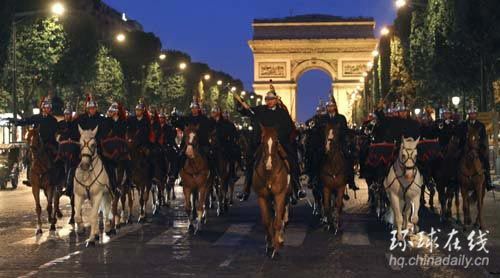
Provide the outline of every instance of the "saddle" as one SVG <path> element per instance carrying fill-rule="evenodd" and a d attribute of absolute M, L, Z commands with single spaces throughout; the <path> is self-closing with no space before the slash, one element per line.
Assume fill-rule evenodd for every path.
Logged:
<path fill-rule="evenodd" d="M 80 146 L 78 142 L 71 140 L 64 140 L 66 141 L 61 141 L 59 144 L 57 155 L 57 160 L 60 160 L 64 162 L 67 162 L 74 166 L 78 165 L 79 161 L 80 151 Z"/>
<path fill-rule="evenodd" d="M 386 168 L 390 166 L 395 160 L 396 156 L 396 151 L 395 144 L 391 143 L 377 143 L 375 144 L 371 144 L 368 152 L 368 156 L 366 160 L 366 165 L 375 168 L 382 167 Z"/>
<path fill-rule="evenodd" d="M 115 161 L 121 161 L 129 159 L 129 151 L 127 142 L 124 138 L 116 137 L 109 137 L 111 138 L 106 138 L 101 141 L 102 153 L 105 158 Z"/>
<path fill-rule="evenodd" d="M 443 154 L 441 150 L 441 146 L 438 139 L 434 139 L 430 140 L 424 140 L 420 141 L 417 147 L 418 152 L 417 159 L 417 160 L 419 164 L 423 164 L 443 158 Z"/>

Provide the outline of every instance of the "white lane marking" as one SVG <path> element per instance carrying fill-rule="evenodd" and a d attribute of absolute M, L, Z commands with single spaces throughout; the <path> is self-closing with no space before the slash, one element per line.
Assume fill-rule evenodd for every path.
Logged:
<path fill-rule="evenodd" d="M 342 238 L 341 240 L 342 244 L 348 245 L 359 246 L 365 246 L 370 245 L 370 243 L 367 232 L 361 231 L 344 231 L 342 234 Z"/>
<path fill-rule="evenodd" d="M 305 239 L 307 232 L 307 227 L 291 223 L 290 223 L 286 229 L 285 230 L 285 246 L 296 247 L 298 247 L 302 245 Z"/>
<path fill-rule="evenodd" d="M 35 270 L 28 273 L 22 276 L 18 276 L 21 278 L 32 277 L 38 274 L 39 271 L 62 263 L 68 260 L 72 257 L 80 254 L 82 252 L 80 251 L 76 251 L 74 252 L 68 254 L 68 255 L 58 258 L 57 258 L 38 267 L 38 270 Z"/>
<path fill-rule="evenodd" d="M 212 245 L 217 246 L 239 246 L 241 242 L 251 231 L 255 224 L 251 224 L 244 223 L 240 224 L 236 224 L 230 225 L 226 232 Z"/>
<path fill-rule="evenodd" d="M 180 240 L 186 236 L 187 230 L 189 224 L 188 220 L 174 220 L 172 228 L 167 230 L 158 236 L 152 239 L 145 244 L 150 245 L 165 245 L 169 246 L 174 245 Z"/>

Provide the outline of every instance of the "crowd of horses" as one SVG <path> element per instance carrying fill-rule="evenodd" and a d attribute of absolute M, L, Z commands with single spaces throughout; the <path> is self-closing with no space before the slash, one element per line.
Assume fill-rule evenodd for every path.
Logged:
<path fill-rule="evenodd" d="M 172 166 L 168 157 L 153 155 L 150 149 L 136 145 L 134 135 L 128 133 L 127 138 L 132 174 L 130 178 L 136 189 L 125 186 L 125 161 L 117 163 L 117 181 L 121 194 L 115 194 L 110 190 L 109 179 L 98 151 L 98 143 L 95 138 L 98 130 L 80 130 L 80 141 L 76 142 L 80 149 L 80 155 L 74 178 L 74 192 L 71 197 L 72 213 L 69 224 L 76 224 L 77 233 L 83 232 L 82 204 L 89 198 L 91 207 L 88 217 L 91 229 L 87 241 L 88 246 L 95 245 L 99 236 L 99 211 L 103 212 L 104 232 L 112 236 L 120 226 L 132 221 L 134 205 L 134 189 L 138 192 L 139 207 L 138 221 L 143 222 L 146 217 L 146 207 L 152 195 L 152 213 L 156 214 L 160 208 L 175 198 L 174 185 L 181 181 L 184 197 L 184 206 L 189 222 L 189 231 L 195 234 L 202 230 L 202 225 L 206 222 L 208 202 L 216 201 L 218 215 L 225 213 L 233 199 L 235 180 L 231 178 L 230 162 L 226 157 L 224 148 L 217 143 L 217 136 L 211 135 L 210 140 L 215 160 L 209 162 L 198 145 L 197 126 L 191 125 L 185 128 L 183 137 L 185 158 L 178 177 L 169 175 Z M 403 137 L 399 146 L 391 143 L 369 144 L 368 162 L 373 160 L 372 154 L 383 148 L 389 149 L 390 159 L 376 156 L 377 163 L 365 163 L 369 174 L 365 177 L 369 188 L 369 201 L 373 210 L 380 219 L 385 219 L 392 223 L 397 230 L 398 239 L 402 240 L 402 230 L 411 227 L 411 232 L 418 232 L 418 213 L 425 188 L 429 188 L 431 195 L 429 202 L 433 208 L 434 187 L 438 191 L 441 210 L 440 214 L 443 221 L 451 217 L 452 202 L 455 201 L 457 220 L 460 221 L 459 192 L 461 192 L 463 203 L 464 227 L 471 225 L 470 206 L 473 201 L 477 203 L 478 213 L 474 224 L 483 230 L 482 209 L 485 192 L 483 167 L 479 155 L 479 135 L 477 130 L 469 129 L 465 146 L 460 146 L 458 138 L 452 137 L 448 146 L 432 159 L 420 166 L 419 147 L 430 141 Z M 268 256 L 275 257 L 284 244 L 286 224 L 290 221 L 291 209 L 289 198 L 291 191 L 291 178 L 285 150 L 279 143 L 277 131 L 272 128 L 261 127 L 261 142 L 255 155 L 252 184 L 256 195 L 266 234 L 266 252 Z M 320 202 L 321 220 L 327 230 L 339 231 L 342 224 L 341 217 L 347 180 L 345 167 L 350 167 L 345 157 L 338 127 L 328 123 L 322 130 L 324 143 L 319 178 L 322 185 Z M 27 137 L 31 158 L 28 182 L 32 188 L 38 220 L 36 234 L 42 234 L 40 190 L 47 196 L 47 212 L 51 232 L 56 229 L 57 219 L 63 217 L 59 207 L 59 200 L 66 176 L 63 170 L 52 161 L 35 128 L 30 130 Z M 242 145 L 242 156 L 250 155 L 246 149 Z M 358 150 L 363 146 L 362 140 L 358 138 Z"/>

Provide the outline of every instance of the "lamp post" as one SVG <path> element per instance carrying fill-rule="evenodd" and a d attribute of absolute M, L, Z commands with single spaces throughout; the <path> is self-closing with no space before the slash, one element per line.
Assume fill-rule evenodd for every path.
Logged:
<path fill-rule="evenodd" d="M 12 46 L 13 52 L 12 56 L 13 62 L 13 83 L 12 90 L 13 88 L 12 97 L 13 119 L 17 121 L 17 74 L 17 26 L 24 18 L 48 12 L 45 10 L 34 10 L 36 11 L 31 11 L 16 13 L 14 14 L 12 22 Z M 60 16 L 64 14 L 65 8 L 63 4 L 57 2 L 52 4 L 50 11 L 53 15 Z M 17 131 L 15 127 L 12 136 L 12 140 L 14 143 L 17 142 Z"/>

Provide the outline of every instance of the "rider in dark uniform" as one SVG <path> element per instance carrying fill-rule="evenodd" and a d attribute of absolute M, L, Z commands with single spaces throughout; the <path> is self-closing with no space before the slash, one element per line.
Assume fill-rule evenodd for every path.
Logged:
<path fill-rule="evenodd" d="M 158 124 L 155 127 L 155 138 L 156 144 L 160 147 L 162 155 L 168 159 L 170 163 L 170 167 L 168 175 L 173 176 L 176 171 L 178 160 L 177 162 L 176 145 L 175 141 L 176 135 L 176 130 L 172 125 L 168 123 L 166 114 L 160 113 L 158 118 L 159 118 Z"/>
<path fill-rule="evenodd" d="M 149 115 L 146 110 L 146 106 L 140 101 L 135 108 L 135 115 L 128 118 L 128 131 L 134 139 L 134 143 L 137 147 L 142 148 L 147 151 L 150 151 L 152 129 L 151 126 L 151 121 Z"/>
<path fill-rule="evenodd" d="M 485 182 L 486 188 L 489 192 L 494 189 L 494 185 L 492 184 L 490 172 L 489 152 L 488 141 L 488 137 L 486 131 L 485 125 L 478 120 L 477 119 L 477 110 L 474 106 L 468 110 L 468 116 L 467 120 L 462 123 L 459 128 L 462 142 L 461 146 L 465 145 L 466 140 L 469 127 L 470 128 L 474 128 L 479 131 L 479 150 L 479 156 L 484 167 L 485 171 Z"/>
<path fill-rule="evenodd" d="M 324 106 L 321 105 L 316 108 L 316 113 L 313 117 L 306 121 L 306 125 L 305 158 L 305 171 L 310 177 L 309 187 L 314 188 L 314 185 L 318 183 L 321 155 L 321 149 L 317 147 L 322 145 L 322 137 L 320 125 L 321 125 L 321 117 L 326 114 L 326 110 Z"/>
<path fill-rule="evenodd" d="M 72 196 L 73 190 L 74 175 L 77 165 L 77 157 L 79 154 L 79 145 L 76 144 L 79 142 L 80 136 L 77 123 L 73 120 L 73 112 L 68 106 L 64 111 L 64 120 L 58 122 L 57 127 L 58 140 L 60 143 L 60 151 L 65 153 L 69 152 L 75 157 L 66 157 L 65 169 L 66 177 L 66 189 L 63 193 L 69 196 Z M 67 143 L 67 148 L 72 148 L 70 149 L 62 150 L 64 147 L 66 141 Z"/>
<path fill-rule="evenodd" d="M 221 144 L 221 148 L 226 151 L 224 151 L 226 158 L 230 165 L 230 176 L 233 180 L 236 178 L 235 165 L 238 159 L 239 159 L 236 146 L 237 144 L 238 133 L 236 128 L 234 124 L 223 116 L 221 110 L 218 106 L 214 106 L 211 111 L 211 117 L 212 125 L 215 129 L 217 141 Z"/>
<path fill-rule="evenodd" d="M 296 203 L 299 198 L 305 198 L 305 192 L 300 189 L 299 176 L 300 172 L 298 164 L 297 152 L 291 141 L 291 135 L 294 130 L 293 121 L 285 108 L 278 104 L 278 98 L 271 84 L 271 90 L 267 93 L 265 98 L 266 104 L 250 108 L 250 106 L 244 102 L 241 102 L 242 107 L 244 108 L 241 112 L 243 115 L 251 117 L 257 122 L 261 124 L 265 127 L 271 127 L 277 129 L 279 143 L 283 146 L 287 154 L 286 160 L 288 160 L 290 167 L 290 174 L 292 178 L 292 182 L 291 182 L 293 190 L 292 199 L 292 203 Z"/>
<path fill-rule="evenodd" d="M 453 119 L 453 115 L 451 111 L 446 107 L 442 108 L 442 118 L 434 122 L 434 130 L 437 130 L 439 142 L 441 146 L 443 148 L 447 146 L 452 136 L 456 134 L 457 122 Z"/>
<path fill-rule="evenodd" d="M 322 128 L 330 123 L 339 128 L 339 136 L 343 151 L 344 151 L 344 157 L 346 158 L 348 166 L 346 169 L 347 180 L 349 185 L 352 190 L 359 190 L 355 183 L 354 178 L 354 151 L 348 143 L 347 137 L 348 135 L 348 130 L 347 121 L 344 115 L 338 113 L 337 105 L 334 99 L 327 103 L 327 113 L 320 118 L 320 124 Z"/>

